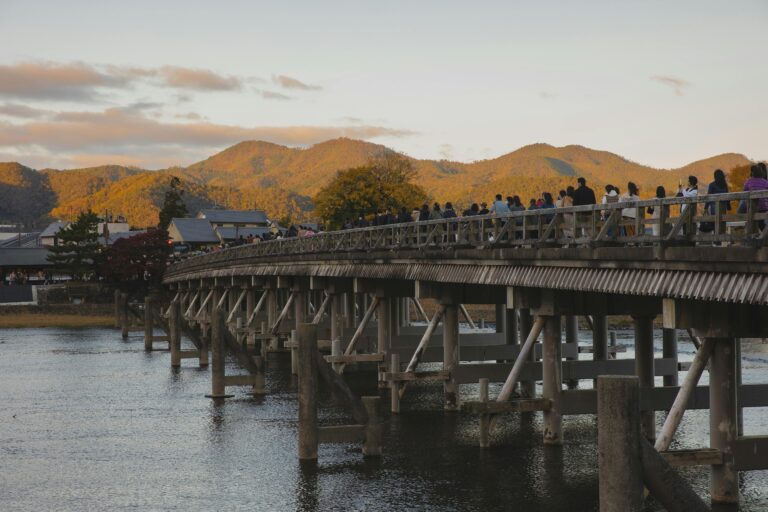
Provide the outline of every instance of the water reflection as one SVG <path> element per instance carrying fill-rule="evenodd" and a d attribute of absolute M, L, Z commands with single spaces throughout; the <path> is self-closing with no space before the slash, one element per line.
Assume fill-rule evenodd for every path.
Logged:
<path fill-rule="evenodd" d="M 295 377 L 291 376 L 289 359 L 270 354 L 265 396 L 252 396 L 246 388 L 233 388 L 234 398 L 219 401 L 204 397 L 210 390 L 210 371 L 187 359 L 180 370 L 170 368 L 168 353 L 144 353 L 141 337 L 133 336 L 124 344 L 116 331 L 96 329 L 76 332 L 51 330 L 0 331 L 0 440 L 0 454 L 1 510 L 102 509 L 319 511 L 332 510 L 372 510 L 489 511 L 515 509 L 530 511 L 598 510 L 596 437 L 594 416 L 565 417 L 563 425 L 564 445 L 560 448 L 543 447 L 541 414 L 533 413 L 504 415 L 493 432 L 491 449 L 478 448 L 477 417 L 442 411 L 442 385 L 410 385 L 399 416 L 384 415 L 382 459 L 363 459 L 359 444 L 320 446 L 320 464 L 297 462 Z M 679 448 L 707 446 L 709 436 L 707 411 L 688 411 L 683 421 Z M 745 475 L 743 511 L 768 510 L 768 471 Z M 348 423 L 350 414 L 322 392 L 321 424 Z M 749 433 L 768 433 L 768 409 L 748 410 L 744 420 Z M 764 382 L 768 364 L 767 357 L 750 355 L 744 381 Z M 709 468 L 686 468 L 684 474 L 703 497 L 709 489 Z M 358 394 L 376 394 L 375 380 L 370 373 L 350 374 Z M 465 400 L 477 395 L 476 387 L 462 386 Z M 719 506 L 713 510 L 732 512 L 735 507 Z"/>

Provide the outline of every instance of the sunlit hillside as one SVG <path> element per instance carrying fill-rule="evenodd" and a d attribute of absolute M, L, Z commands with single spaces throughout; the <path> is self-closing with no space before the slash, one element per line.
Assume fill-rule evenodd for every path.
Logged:
<path fill-rule="evenodd" d="M 0 164 L 0 220 L 40 225 L 50 217 L 66 218 L 85 208 L 125 215 L 135 227 L 142 227 L 156 224 L 164 193 L 171 176 L 178 176 L 183 180 L 190 213 L 204 206 L 265 209 L 274 218 L 311 218 L 313 207 L 311 198 L 342 169 L 363 165 L 373 157 L 392 150 L 377 144 L 343 138 L 327 141 L 304 149 L 292 148 L 261 141 L 242 142 L 189 167 L 152 171 L 108 165 L 92 168 L 60 171 L 47 169 L 38 172 L 15 163 Z M 678 169 L 656 169 L 633 162 L 615 154 L 574 145 L 559 147 L 539 143 L 530 145 L 496 158 L 469 163 L 412 159 L 418 181 L 436 201 L 453 201 L 463 208 L 473 201 L 488 201 L 497 193 L 520 196 L 525 202 L 547 190 L 553 193 L 575 183 L 578 176 L 584 176 L 598 193 L 606 183 L 611 183 L 625 190 L 627 181 L 637 182 L 644 197 L 653 195 L 657 185 L 665 185 L 669 194 L 676 191 L 678 181 L 693 173 L 707 184 L 716 168 L 727 170 L 748 164 L 749 160 L 743 155 L 730 153 L 707 158 Z"/>

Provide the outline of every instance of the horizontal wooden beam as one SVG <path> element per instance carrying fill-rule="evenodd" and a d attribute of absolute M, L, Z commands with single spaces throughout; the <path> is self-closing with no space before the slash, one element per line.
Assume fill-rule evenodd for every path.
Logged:
<path fill-rule="evenodd" d="M 709 465 L 718 465 L 723 463 L 723 453 L 716 449 L 690 449 L 688 450 L 677 450 L 660 452 L 660 454 L 670 465 L 678 467 Z"/>
<path fill-rule="evenodd" d="M 768 436 L 744 436 L 739 438 L 732 443 L 732 450 L 735 469 L 740 471 L 755 470 L 763 470 L 768 469 Z"/>
<path fill-rule="evenodd" d="M 200 351 L 198 350 L 181 350 L 180 353 L 180 358 L 183 359 L 199 358 L 200 356 Z"/>
<path fill-rule="evenodd" d="M 447 371 L 440 370 L 436 371 L 404 372 L 386 372 L 382 374 L 383 381 L 398 382 L 429 381 L 444 381 L 450 379 L 451 374 Z"/>
<path fill-rule="evenodd" d="M 526 412 L 545 411 L 551 409 L 551 399 L 520 399 L 503 402 L 492 401 L 484 402 L 479 401 L 465 402 L 461 404 L 461 411 L 478 414 L 496 414 L 512 412 Z"/>
<path fill-rule="evenodd" d="M 224 380 L 225 386 L 242 386 L 255 385 L 256 375 L 225 375 Z"/>
<path fill-rule="evenodd" d="M 325 360 L 330 363 L 349 363 L 372 362 L 380 362 L 384 361 L 384 354 L 352 354 L 348 355 L 342 355 L 334 356 L 330 355 L 324 356 Z"/>
<path fill-rule="evenodd" d="M 339 425 L 337 426 L 327 426 L 319 427 L 318 432 L 318 439 L 319 443 L 348 443 L 362 441 L 365 439 L 365 425 Z"/>

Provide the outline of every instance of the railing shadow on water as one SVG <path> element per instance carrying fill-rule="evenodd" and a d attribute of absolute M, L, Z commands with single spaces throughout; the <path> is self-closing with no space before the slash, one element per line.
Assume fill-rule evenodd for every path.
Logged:
<path fill-rule="evenodd" d="M 514 212 L 501 215 L 472 216 L 324 232 L 310 236 L 279 239 L 229 248 L 206 254 L 191 257 L 172 266 L 171 272 L 183 271 L 201 264 L 212 264 L 244 258 L 363 252 L 382 250 L 417 250 L 426 251 L 477 248 L 481 249 L 527 247 L 594 247 L 603 245 L 632 246 L 697 245 L 735 245 L 751 247 L 766 246 L 768 238 L 768 211 L 761 211 L 761 205 L 768 201 L 768 191 L 721 194 L 688 198 L 681 197 Z"/>

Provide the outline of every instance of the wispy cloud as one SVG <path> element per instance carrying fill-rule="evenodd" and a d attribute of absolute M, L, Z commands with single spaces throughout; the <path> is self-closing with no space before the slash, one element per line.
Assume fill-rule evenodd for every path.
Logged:
<path fill-rule="evenodd" d="M 316 85 L 311 85 L 303 82 L 295 78 L 288 76 L 282 75 L 278 75 L 272 77 L 274 83 L 286 89 L 305 90 L 321 90 L 323 87 Z"/>
<path fill-rule="evenodd" d="M 216 149 L 245 140 L 262 140 L 291 146 L 308 145 L 334 138 L 345 137 L 364 139 L 374 139 L 380 137 L 406 137 L 413 134 L 409 131 L 373 125 L 308 126 L 258 126 L 252 127 L 218 124 L 191 119 L 185 123 L 168 122 L 149 117 L 140 112 L 113 108 L 101 112 L 71 111 L 57 113 L 47 120 L 36 120 L 24 123 L 0 122 L 0 152 L 12 149 L 16 152 L 27 150 L 30 154 L 41 151 L 54 155 L 121 155 L 134 158 L 149 166 L 156 166 L 181 154 L 202 157 Z M 141 155 L 154 155 L 143 159 Z"/>
<path fill-rule="evenodd" d="M 256 90 L 262 97 L 266 99 L 281 100 L 285 101 L 294 99 L 293 97 L 278 92 L 266 90 Z"/>
<path fill-rule="evenodd" d="M 126 87 L 131 81 L 130 77 L 103 72 L 89 65 L 82 63 L 75 63 L 63 64 L 51 62 L 27 62 L 11 65 L 0 65 L 0 95 L 18 98 L 30 98 L 42 100 L 92 100 L 97 94 L 97 88 L 119 88 Z"/>
<path fill-rule="evenodd" d="M 217 91 L 237 91 L 243 87 L 245 79 L 236 76 L 220 74 L 208 69 L 190 68 L 169 65 L 155 68 L 149 68 L 118 66 L 101 66 L 79 62 L 69 63 L 47 62 L 25 62 L 8 65 L 0 65 L 0 96 L 39 100 L 94 101 L 102 99 L 102 91 L 112 89 L 128 89 L 141 82 L 160 87 L 180 90 L 204 92 Z"/>
<path fill-rule="evenodd" d="M 36 119 L 45 117 L 52 113 L 50 110 L 36 108 L 30 107 L 26 105 L 13 103 L 8 103 L 0 105 L 0 115 L 8 116 L 23 119 Z"/>
<path fill-rule="evenodd" d="M 547 91 L 542 91 L 539 94 L 539 98 L 547 100 L 554 99 L 558 96 L 557 95 L 551 92 Z"/>
<path fill-rule="evenodd" d="M 683 79 L 676 77 L 668 75 L 654 75 L 650 77 L 650 79 L 657 82 L 669 87 L 673 89 L 673 90 L 677 96 L 682 96 L 685 88 L 689 87 L 691 84 L 687 81 Z"/>
<path fill-rule="evenodd" d="M 242 79 L 235 76 L 225 76 L 206 69 L 188 68 L 173 66 L 164 66 L 154 71 L 156 76 L 160 77 L 166 85 L 176 88 L 203 91 L 228 91 L 239 90 L 242 86 Z"/>

